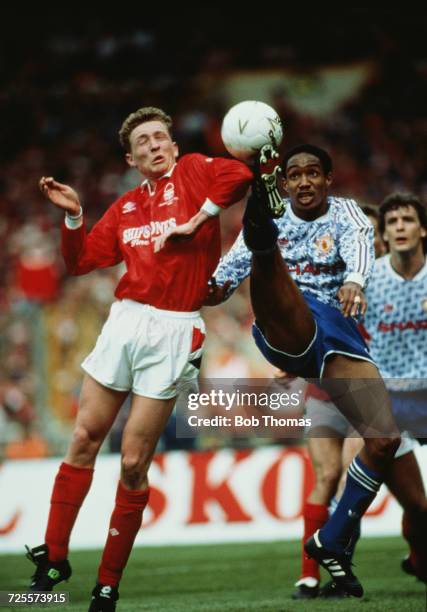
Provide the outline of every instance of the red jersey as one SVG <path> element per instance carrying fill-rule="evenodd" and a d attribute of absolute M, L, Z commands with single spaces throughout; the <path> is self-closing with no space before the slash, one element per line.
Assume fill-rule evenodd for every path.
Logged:
<path fill-rule="evenodd" d="M 120 280 L 114 295 L 119 299 L 127 298 L 163 309 L 175 311 L 197 311 L 202 305 L 207 293 L 207 284 L 217 265 L 221 252 L 219 216 L 208 219 L 191 238 L 175 241 L 168 241 L 161 251 L 154 253 L 153 239 L 168 229 L 186 222 L 198 212 L 207 199 L 223 209 L 243 198 L 252 179 L 252 174 L 249 168 L 239 161 L 208 157 L 198 154 L 189 154 L 180 159 L 171 172 L 151 185 L 145 183 L 126 193 L 113 203 L 87 235 L 84 225 L 77 229 L 68 229 L 63 223 L 62 232 L 62 251 L 68 272 L 74 275 L 85 274 L 97 268 L 103 268 L 125 262 L 127 270 Z"/>

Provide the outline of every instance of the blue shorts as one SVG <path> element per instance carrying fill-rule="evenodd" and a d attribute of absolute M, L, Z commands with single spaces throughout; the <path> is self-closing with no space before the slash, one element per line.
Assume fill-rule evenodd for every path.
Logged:
<path fill-rule="evenodd" d="M 275 348 L 268 343 L 257 323 L 253 325 L 252 332 L 257 346 L 267 360 L 276 367 L 281 369 L 291 374 L 305 378 L 321 378 L 327 357 L 332 354 L 340 354 L 374 363 L 370 355 L 369 350 L 358 329 L 357 324 L 351 317 L 345 318 L 339 309 L 319 301 L 316 297 L 309 293 L 304 293 L 304 298 L 312 313 L 316 326 L 316 331 L 312 340 L 303 353 L 296 355 L 289 354 Z"/>
<path fill-rule="evenodd" d="M 392 404 L 392 411 L 395 418 L 396 422 L 401 430 L 406 430 L 412 434 L 415 438 L 427 438 L 427 389 L 422 389 L 413 391 L 390 391 L 390 395 Z"/>

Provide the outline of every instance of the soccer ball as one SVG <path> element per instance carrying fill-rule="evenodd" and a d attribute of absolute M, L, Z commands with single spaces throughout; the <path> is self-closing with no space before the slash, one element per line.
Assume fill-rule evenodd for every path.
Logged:
<path fill-rule="evenodd" d="M 275 110 L 267 104 L 257 101 L 243 101 L 230 109 L 224 117 L 221 130 L 221 136 L 226 149 L 233 157 L 246 162 L 251 161 L 255 154 L 266 144 L 272 144 L 275 148 L 280 144 L 283 135 L 282 122 Z"/>

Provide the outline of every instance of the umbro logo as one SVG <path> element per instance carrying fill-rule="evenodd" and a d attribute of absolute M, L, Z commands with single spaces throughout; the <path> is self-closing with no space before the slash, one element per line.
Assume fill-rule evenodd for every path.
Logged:
<path fill-rule="evenodd" d="M 135 210 L 136 208 L 136 203 L 129 201 L 123 205 L 122 210 L 123 214 L 129 213 Z"/>
<path fill-rule="evenodd" d="M 109 532 L 113 537 L 119 535 L 119 531 L 117 529 L 113 528 L 112 527 L 109 531 Z"/>

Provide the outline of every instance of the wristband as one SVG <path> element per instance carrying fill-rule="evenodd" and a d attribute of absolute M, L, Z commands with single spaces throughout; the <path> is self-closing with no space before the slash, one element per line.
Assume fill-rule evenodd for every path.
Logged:
<path fill-rule="evenodd" d="M 204 212 L 210 216 L 216 216 L 221 212 L 222 208 L 215 204 L 210 200 L 207 198 L 202 206 L 200 210 Z"/>
<path fill-rule="evenodd" d="M 365 280 L 362 274 L 357 272 L 354 272 L 347 275 L 344 280 L 344 284 L 350 282 L 358 284 L 362 288 L 363 288 L 365 284 Z"/>
<path fill-rule="evenodd" d="M 69 229 L 76 229 L 80 227 L 83 223 L 83 210 L 81 206 L 80 205 L 80 210 L 78 214 L 79 215 L 72 215 L 67 212 L 66 211 L 65 218 L 65 226 Z"/>

